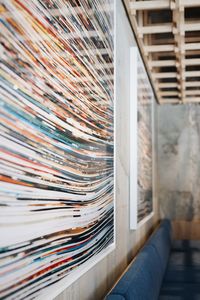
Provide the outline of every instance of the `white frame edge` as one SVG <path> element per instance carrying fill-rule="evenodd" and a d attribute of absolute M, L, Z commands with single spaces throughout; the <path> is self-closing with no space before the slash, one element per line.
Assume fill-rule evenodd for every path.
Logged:
<path fill-rule="evenodd" d="M 41 300 L 52 300 L 66 289 L 68 288 L 74 283 L 83 275 L 109 254 L 115 249 L 115 245 L 114 243 L 108 247 L 108 249 L 103 250 L 101 253 L 90 259 L 89 265 L 87 261 L 77 269 L 79 270 L 76 269 L 68 276 L 53 284 L 49 287 L 45 288 L 43 293 L 41 292 L 39 296 L 34 299 Z"/>
<path fill-rule="evenodd" d="M 137 137 L 138 136 L 137 131 L 137 87 L 138 81 L 137 66 L 138 62 L 137 58 L 138 54 L 138 50 L 136 46 L 132 46 L 134 47 L 130 47 L 130 109 L 129 113 L 130 123 L 130 175 L 129 185 L 130 195 L 130 229 L 135 230 L 137 227 L 137 199 L 138 195 L 137 180 L 133 180 L 138 177 L 138 173 L 137 160 L 138 162 L 137 146 L 138 142 Z M 136 140 L 133 138 L 135 136 Z"/>
<path fill-rule="evenodd" d="M 154 136 L 154 95 L 149 79 L 148 78 L 149 83 L 149 85 L 152 91 L 152 95 L 151 110 L 151 121 L 152 139 L 152 212 L 143 219 L 137 224 L 137 229 L 141 227 L 153 217 L 155 212 L 155 208 L 154 185 L 154 166 L 155 168 L 154 161 L 155 157 L 154 142 L 155 137 Z M 147 79 L 148 77 L 147 75 Z M 146 72 L 146 69 L 145 70 Z"/>
<path fill-rule="evenodd" d="M 137 211 L 138 197 L 138 186 L 137 182 L 138 174 L 138 126 L 137 122 L 138 106 L 138 72 L 137 74 L 138 66 L 138 57 L 140 54 L 137 46 L 131 46 L 130 49 L 130 116 L 129 114 L 130 120 L 130 178 L 129 182 L 130 202 L 130 229 L 135 230 L 141 227 L 149 220 L 154 216 L 155 203 L 154 194 L 154 98 L 153 100 L 154 95 L 152 90 L 152 101 L 151 105 L 152 113 L 151 117 L 152 121 L 151 125 L 152 127 L 152 212 L 143 219 L 138 223 Z M 149 84 L 151 86 L 150 81 Z"/>

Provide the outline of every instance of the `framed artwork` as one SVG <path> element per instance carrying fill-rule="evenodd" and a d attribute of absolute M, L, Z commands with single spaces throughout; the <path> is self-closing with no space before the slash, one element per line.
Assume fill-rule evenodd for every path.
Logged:
<path fill-rule="evenodd" d="M 0 271 L 0 299 L 51 299 L 68 286 L 101 259 L 114 249 L 115 244 L 114 223 L 114 0 L 31 0 L 27 1 L 17 0 L 2 0 L 0 6 L 0 49 L 1 53 L 0 78 L 0 111 L 1 115 L 0 134 Z"/>
<path fill-rule="evenodd" d="M 130 128 L 130 229 L 136 229 L 153 216 L 153 176 L 152 174 L 153 170 L 152 164 L 153 164 L 152 156 L 153 142 L 153 110 L 154 96 L 144 65 L 137 47 L 131 47 L 130 52 Z"/>

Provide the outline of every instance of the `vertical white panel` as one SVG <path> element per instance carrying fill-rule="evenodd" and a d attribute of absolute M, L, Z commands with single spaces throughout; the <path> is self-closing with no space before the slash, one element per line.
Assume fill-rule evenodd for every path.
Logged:
<path fill-rule="evenodd" d="M 138 51 L 137 47 L 131 47 L 130 50 L 130 183 L 129 181 L 130 187 L 130 229 L 137 229 L 137 200 L 138 196 L 137 181 L 137 163 L 138 159 L 137 150 L 137 143 L 138 145 L 137 138 L 138 137 L 137 130 L 137 90 L 138 80 L 137 67 L 138 61 L 137 57 L 138 55 Z"/>

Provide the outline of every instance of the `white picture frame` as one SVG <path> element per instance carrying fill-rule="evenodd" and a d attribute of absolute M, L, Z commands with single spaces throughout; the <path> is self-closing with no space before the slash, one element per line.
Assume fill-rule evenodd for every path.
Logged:
<path fill-rule="evenodd" d="M 130 47 L 130 179 L 129 183 L 130 203 L 130 229 L 135 230 L 145 224 L 154 215 L 153 178 L 153 140 L 154 142 L 153 133 L 153 108 L 154 96 L 152 88 L 141 57 L 137 46 L 132 46 L 134 47 Z M 138 146 L 139 144 L 139 133 L 138 118 L 139 100 L 141 96 L 138 91 L 139 87 L 139 76 L 142 77 L 148 90 L 147 93 L 149 93 L 148 97 L 150 98 L 150 110 L 151 116 L 150 116 L 151 146 L 151 180 L 149 180 L 149 184 L 151 187 L 151 204 L 150 202 L 151 209 L 141 217 L 139 218 L 140 193 L 139 188 L 139 170 L 138 166 L 141 164 L 140 159 L 138 154 L 139 152 Z"/>
<path fill-rule="evenodd" d="M 67 276 L 55 283 L 43 289 L 42 288 L 36 296 L 35 294 L 35 299 L 39 299 L 43 300 L 47 299 L 49 300 L 53 299 L 57 296 L 68 287 L 102 260 L 113 251 L 116 247 L 116 0 L 113 0 L 114 14 L 114 64 L 113 62 L 114 70 L 114 101 L 113 105 L 114 115 L 114 155 L 113 159 L 114 165 L 113 173 L 114 171 L 113 188 L 114 193 L 113 198 L 113 205 L 114 209 L 113 222 L 114 226 L 113 241 L 108 247 L 104 249 L 93 257 L 89 259 L 72 272 Z"/>

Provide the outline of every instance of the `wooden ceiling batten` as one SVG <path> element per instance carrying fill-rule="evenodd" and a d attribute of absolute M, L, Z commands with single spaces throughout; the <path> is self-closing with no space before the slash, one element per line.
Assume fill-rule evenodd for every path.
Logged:
<path fill-rule="evenodd" d="M 159 103 L 177 103 L 200 102 L 200 11 L 200 0 L 124 0 L 125 5 L 144 61 L 157 97 Z"/>

